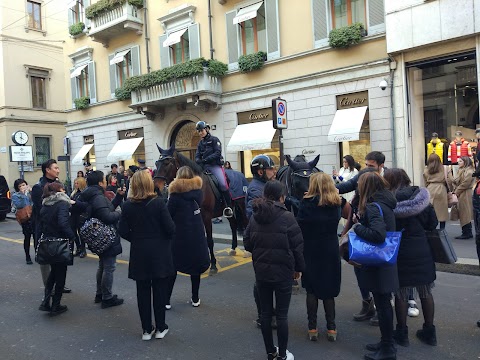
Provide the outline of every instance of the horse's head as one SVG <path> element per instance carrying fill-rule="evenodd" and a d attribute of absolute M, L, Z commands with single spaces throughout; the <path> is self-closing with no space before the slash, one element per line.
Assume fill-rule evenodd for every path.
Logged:
<path fill-rule="evenodd" d="M 303 199 L 304 193 L 308 191 L 309 185 L 309 180 L 311 175 L 319 171 L 316 167 L 319 160 L 319 154 L 314 159 L 309 162 L 303 161 L 292 161 L 290 157 L 286 156 L 287 162 L 291 169 L 290 180 L 290 184 L 287 184 L 288 186 L 289 195 L 294 197 L 298 199 Z M 295 158 L 300 160 L 298 156 Z"/>
<path fill-rule="evenodd" d="M 163 150 L 157 143 L 157 147 L 160 153 L 159 158 L 155 163 L 157 169 L 155 174 L 155 178 L 160 178 L 165 180 L 166 184 L 170 184 L 176 176 L 176 173 L 178 169 L 178 163 L 175 157 L 175 147 L 173 144 L 169 149 Z"/>

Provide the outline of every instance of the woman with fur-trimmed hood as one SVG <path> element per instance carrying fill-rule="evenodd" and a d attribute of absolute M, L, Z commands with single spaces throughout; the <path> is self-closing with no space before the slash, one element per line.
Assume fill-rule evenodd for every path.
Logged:
<path fill-rule="evenodd" d="M 173 219 L 176 225 L 176 234 L 172 249 L 173 253 L 176 270 L 190 275 L 192 286 L 192 295 L 191 302 L 194 307 L 198 307 L 200 303 L 199 295 L 200 275 L 208 269 L 210 265 L 210 261 L 204 226 L 200 208 L 203 196 L 202 189 L 202 180 L 199 176 L 195 176 L 191 168 L 184 166 L 177 170 L 177 177 L 169 186 L 169 195 L 168 208 Z M 176 276 L 172 278 L 169 295 L 167 303 L 167 309 L 171 308 L 169 300 L 172 292 Z"/>
<path fill-rule="evenodd" d="M 400 346 L 408 346 L 408 328 L 406 324 L 409 297 L 412 292 L 420 298 L 425 322 L 422 330 L 418 330 L 416 335 L 421 341 L 430 345 L 436 345 L 436 332 L 433 324 L 434 314 L 434 302 L 432 291 L 436 277 L 435 265 L 431 251 L 425 232 L 434 230 L 438 224 L 434 208 L 430 203 L 430 198 L 428 189 L 410 185 L 411 180 L 403 169 L 386 169 L 384 177 L 387 181 L 397 200 L 397 205 L 394 211 L 396 222 L 396 231 L 402 231 L 402 237 L 397 261 L 398 275 L 400 288 L 395 294 L 395 308 L 397 323 L 394 339 Z"/>

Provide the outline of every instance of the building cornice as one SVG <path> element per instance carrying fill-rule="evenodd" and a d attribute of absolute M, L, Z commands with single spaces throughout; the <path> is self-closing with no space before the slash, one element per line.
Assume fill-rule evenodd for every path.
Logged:
<path fill-rule="evenodd" d="M 61 110 L 43 109 L 39 109 L 27 107 L 19 107 L 11 106 L 5 105 L 7 106 L 0 106 L 0 111 L 3 110 L 25 110 L 35 112 L 41 112 L 54 113 L 58 113 L 65 114 L 66 112 L 65 110 Z M 17 115 L 12 115 L 15 116 Z"/>
<path fill-rule="evenodd" d="M 84 129 L 86 125 L 94 123 L 96 125 L 100 125 L 97 123 L 102 122 L 101 126 L 108 125 L 112 125 L 117 124 L 120 116 L 122 121 L 130 120 L 128 121 L 139 120 L 145 120 L 145 117 L 132 111 L 128 111 L 130 112 L 117 113 L 103 116 L 74 122 L 71 122 L 66 125 L 67 130 L 72 131 Z"/>
<path fill-rule="evenodd" d="M 31 119 L 25 119 L 20 117 L 16 118 L 14 118 L 0 117 L 0 123 L 4 123 L 8 122 L 15 123 L 20 123 L 24 124 L 26 123 L 39 125 L 37 124 L 61 125 L 66 126 L 68 122 L 64 121 L 56 121 L 37 119 L 39 120 Z"/>

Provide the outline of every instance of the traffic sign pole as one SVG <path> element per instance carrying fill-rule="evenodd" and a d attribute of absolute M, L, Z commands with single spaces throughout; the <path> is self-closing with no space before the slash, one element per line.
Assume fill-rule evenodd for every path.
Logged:
<path fill-rule="evenodd" d="M 287 118 L 287 102 L 279 97 L 272 100 L 272 109 L 273 127 L 279 131 L 279 138 L 280 160 L 280 168 L 284 163 L 284 154 L 283 135 L 282 131 L 288 127 Z"/>

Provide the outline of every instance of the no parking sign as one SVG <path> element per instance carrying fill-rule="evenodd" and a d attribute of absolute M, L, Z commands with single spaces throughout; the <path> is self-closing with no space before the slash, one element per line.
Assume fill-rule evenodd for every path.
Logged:
<path fill-rule="evenodd" d="M 272 100 L 272 109 L 273 127 L 276 129 L 287 129 L 288 125 L 287 124 L 287 104 L 285 100 L 280 98 L 277 98 Z"/>

